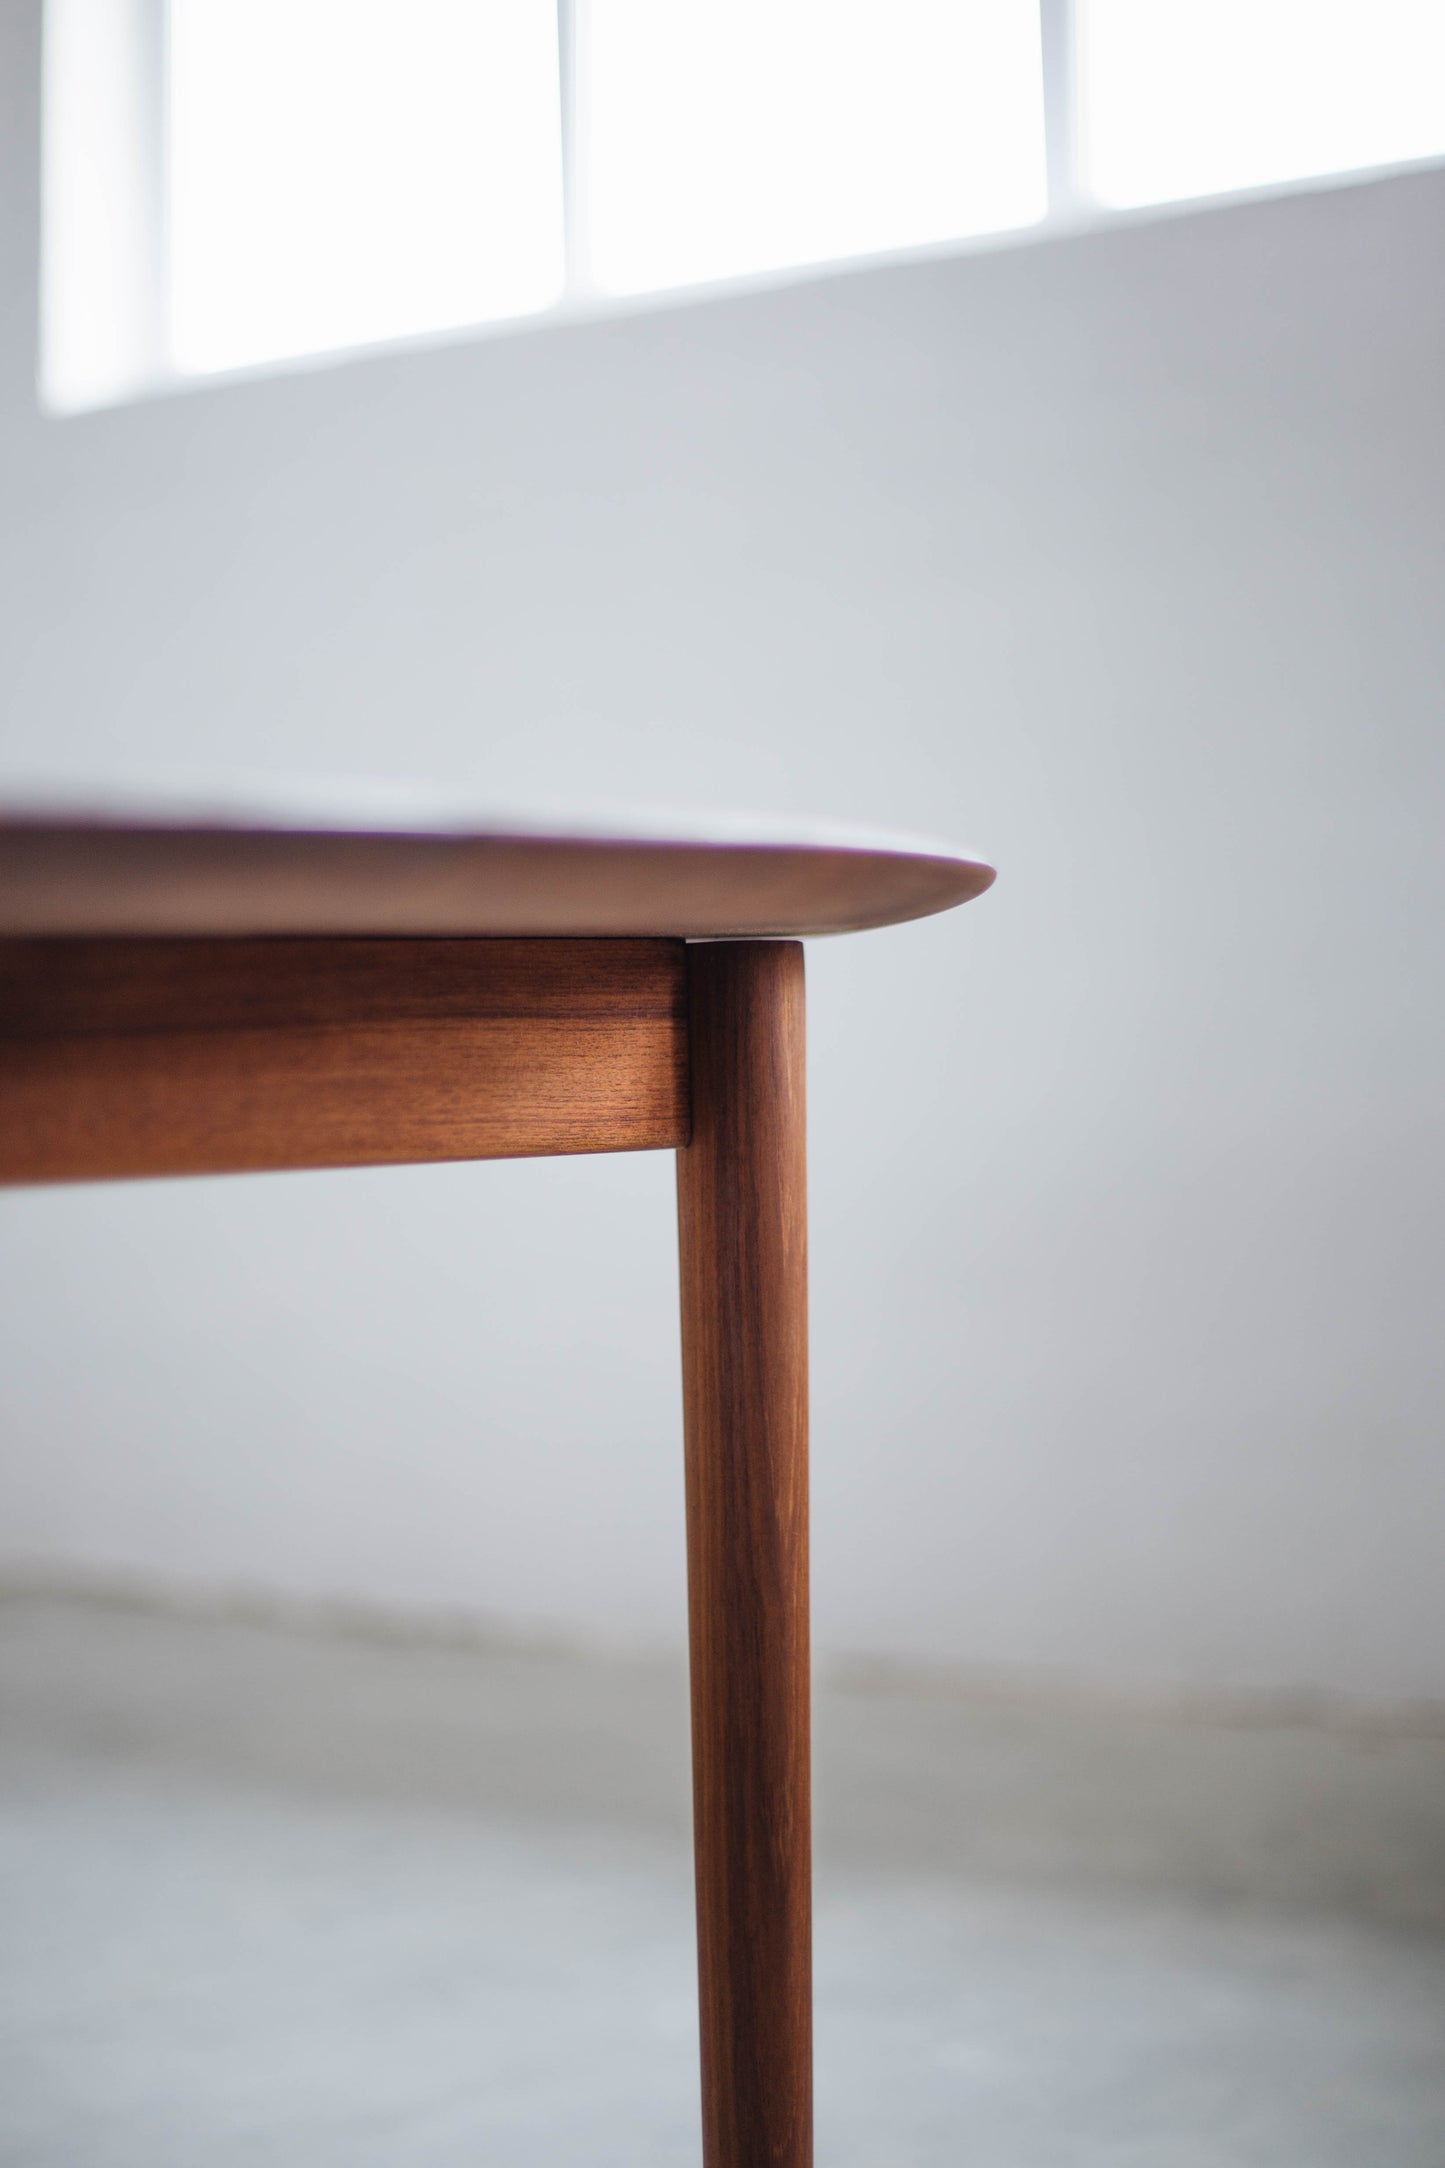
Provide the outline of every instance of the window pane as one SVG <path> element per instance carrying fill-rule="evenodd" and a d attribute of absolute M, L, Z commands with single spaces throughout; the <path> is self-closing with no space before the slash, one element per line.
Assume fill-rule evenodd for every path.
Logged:
<path fill-rule="evenodd" d="M 1035 0 L 677 0 L 579 0 L 582 13 L 581 83 L 590 265 L 594 281 L 608 291 L 637 292 L 1026 224 L 1043 216 L 1045 190 L 1039 25 Z"/>
<path fill-rule="evenodd" d="M 1083 110 L 1089 185 L 1103 203 L 1127 207 L 1445 153 L 1445 0 L 1080 0 Z"/>
<path fill-rule="evenodd" d="M 176 367 L 202 371 L 532 311 L 557 297 L 563 275 L 555 0 L 171 0 L 170 177 L 172 351 Z"/>

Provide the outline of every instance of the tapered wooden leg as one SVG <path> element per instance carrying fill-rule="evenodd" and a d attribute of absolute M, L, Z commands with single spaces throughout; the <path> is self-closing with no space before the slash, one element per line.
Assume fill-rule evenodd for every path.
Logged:
<path fill-rule="evenodd" d="M 698 944 L 688 949 L 693 1128 L 691 1145 L 678 1153 L 695 1836 L 705 2168 L 809 2168 L 812 2160 L 809 1623 L 808 1618 L 806 1246 L 803 958 L 798 942 Z"/>

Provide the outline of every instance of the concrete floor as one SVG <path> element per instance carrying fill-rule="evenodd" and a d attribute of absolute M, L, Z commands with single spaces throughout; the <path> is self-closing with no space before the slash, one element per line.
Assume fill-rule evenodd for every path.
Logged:
<path fill-rule="evenodd" d="M 495 1652 L 14 1594 L 0 1605 L 0 2153 L 5 2168 L 396 2168 L 645 2167 L 698 2160 L 683 1679 L 667 1666 Z M 818 1693 L 818 2128 L 822 2168 L 1445 2168 L 1445 1741 L 1421 1728 L 1238 1724 L 854 1682 Z"/>

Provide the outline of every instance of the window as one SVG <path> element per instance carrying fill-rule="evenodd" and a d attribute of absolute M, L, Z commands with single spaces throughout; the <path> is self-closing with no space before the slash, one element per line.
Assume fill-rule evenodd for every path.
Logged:
<path fill-rule="evenodd" d="M 947 240 L 1037 221 L 1046 208 L 1039 20 L 1029 0 L 726 0 L 585 0 L 580 78 L 589 269 L 599 287 L 614 294 L 648 291 Z"/>
<path fill-rule="evenodd" d="M 168 381 L 485 323 L 587 312 L 697 286 L 1050 225 L 1092 223 L 1145 206 L 1445 154 L 1445 0 L 299 0 L 46 0 L 41 379 L 46 403 L 61 411 L 107 403 Z"/>
<path fill-rule="evenodd" d="M 1087 183 L 1102 205 L 1132 207 L 1445 154 L 1445 0 L 1081 0 L 1081 100 Z"/>
<path fill-rule="evenodd" d="M 552 0 L 169 0 L 168 162 L 170 355 L 180 371 L 207 371 L 541 310 L 562 292 L 563 252 L 556 10 Z"/>

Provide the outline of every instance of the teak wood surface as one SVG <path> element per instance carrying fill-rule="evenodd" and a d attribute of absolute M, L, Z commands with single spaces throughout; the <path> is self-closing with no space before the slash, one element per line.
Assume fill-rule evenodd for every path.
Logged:
<path fill-rule="evenodd" d="M 678 1156 L 694 1804 L 705 2168 L 808 2168 L 812 2154 L 806 1215 L 803 958 L 800 944 L 736 943 L 690 950 L 689 1023 L 693 1093 L 693 1141 Z"/>
<path fill-rule="evenodd" d="M 684 944 L 665 940 L 85 940 L 0 941 L 0 1181 L 17 1183 L 615 1151 L 676 1146 L 688 1138 Z"/>
<path fill-rule="evenodd" d="M 0 1181 L 49 1181 L 677 1147 L 704 2157 L 707 2168 L 810 2168 L 812 2153 L 806 1250 L 803 960 L 796 936 L 887 924 L 951 908 L 989 886 L 990 867 L 947 846 L 820 828 L 765 835 L 754 822 L 591 832 L 368 797 L 355 805 L 0 807 Z"/>

